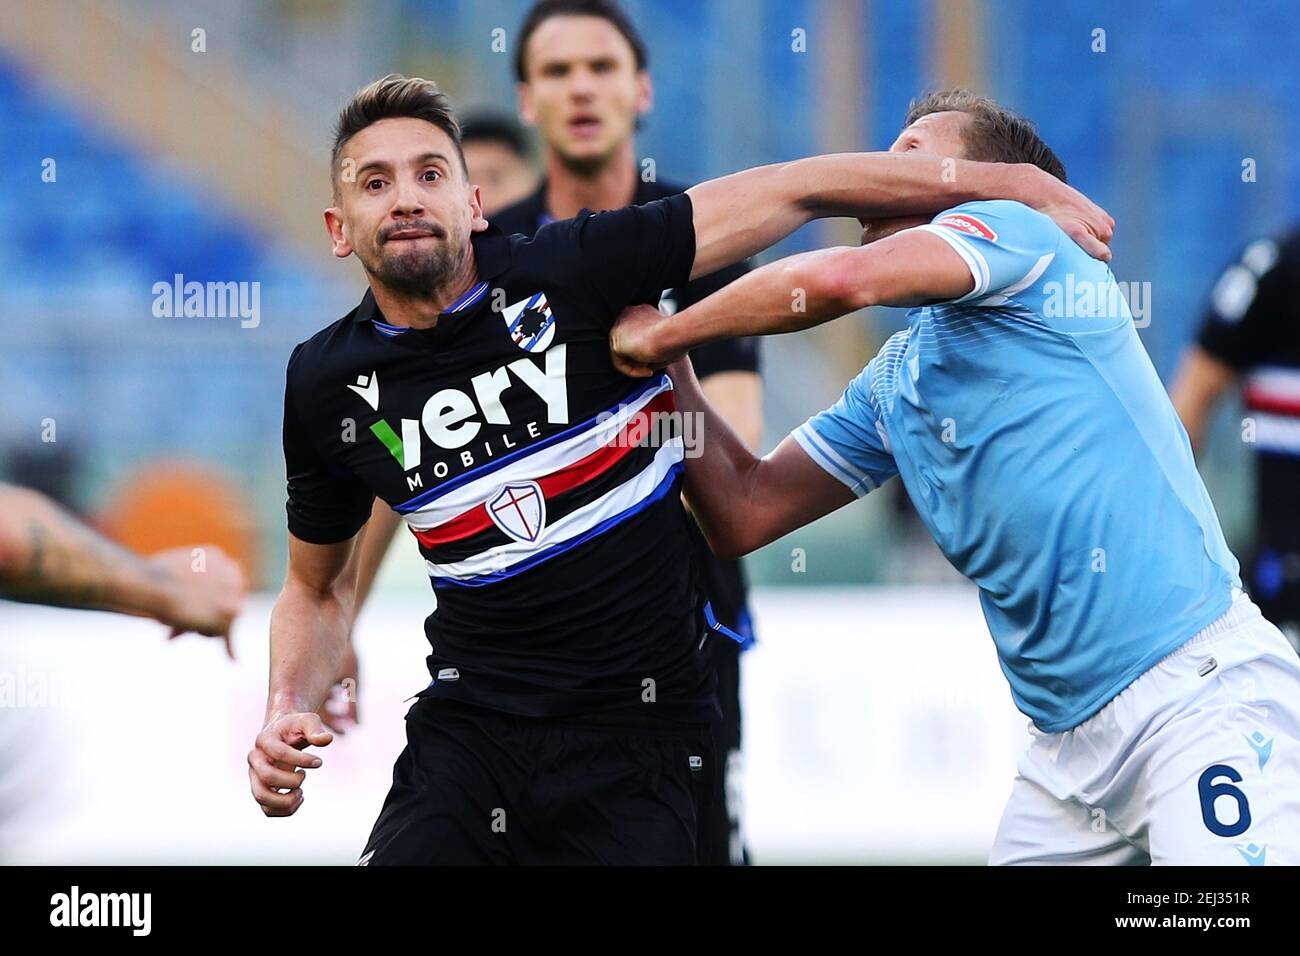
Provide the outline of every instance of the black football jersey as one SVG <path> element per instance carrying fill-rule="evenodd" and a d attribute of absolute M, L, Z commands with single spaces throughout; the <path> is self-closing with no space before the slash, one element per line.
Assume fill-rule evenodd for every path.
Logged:
<path fill-rule="evenodd" d="M 704 344 L 692 350 L 690 356 L 696 375 L 702 379 L 713 374 L 731 371 L 759 372 L 760 368 L 759 338 L 755 337 L 735 337 Z M 693 305 L 744 275 L 748 270 L 747 262 L 738 262 L 712 273 L 663 290 L 659 302 L 660 308 L 670 314 Z M 517 203 L 493 215 L 490 221 L 507 234 L 534 235 L 538 229 L 553 220 L 545 205 L 546 185 L 544 180 L 533 193 Z M 632 205 L 641 205 L 685 192 L 687 184 L 662 179 L 648 180 L 638 177 Z"/>
<path fill-rule="evenodd" d="M 1250 243 L 1217 280 L 1197 339 L 1203 350 L 1243 373 L 1243 399 L 1250 426 L 1241 433 L 1256 453 L 1257 504 L 1256 547 L 1249 576 L 1250 590 L 1269 618 L 1279 623 L 1300 622 L 1300 231 L 1279 239 L 1263 238 Z"/>
<path fill-rule="evenodd" d="M 686 283 L 695 257 L 690 198 L 683 195 L 641 206 L 550 223 L 533 237 L 507 236 L 494 226 L 471 238 L 481 281 L 427 330 L 389 326 L 368 291 L 358 308 L 297 347 L 288 364 L 284 424 L 289 531 L 306 542 L 331 543 L 352 537 L 366 521 L 375 496 L 402 514 L 426 564 L 438 605 L 426 623 L 433 683 L 423 692 L 528 716 L 655 724 L 708 722 L 717 711 L 702 641 L 706 634 L 688 517 L 679 500 L 684 451 L 669 378 L 631 379 L 616 371 L 609 356 L 608 329 L 626 305 L 658 302 L 662 289 Z"/>
<path fill-rule="evenodd" d="M 753 643 L 754 635 L 748 604 L 748 586 L 741 561 L 719 559 L 712 553 L 702 533 L 693 526 L 692 531 L 701 577 L 701 584 L 719 620 L 744 637 L 744 648 Z M 690 356 L 695 372 L 701 381 L 714 374 L 736 371 L 757 373 L 761 370 L 759 340 L 755 337 L 736 337 L 708 343 L 691 350 Z M 665 288 L 659 300 L 660 309 L 670 314 L 688 308 L 747 273 L 748 263 L 740 262 L 676 286 Z M 530 236 L 553 219 L 546 206 L 547 185 L 544 180 L 530 196 L 492 216 L 492 222 L 508 234 L 516 233 Z M 647 180 L 638 176 L 633 205 L 641 205 L 682 193 L 688 186 L 679 182 L 661 179 Z M 715 646 L 715 653 L 735 650 L 733 642 L 721 642 Z"/>

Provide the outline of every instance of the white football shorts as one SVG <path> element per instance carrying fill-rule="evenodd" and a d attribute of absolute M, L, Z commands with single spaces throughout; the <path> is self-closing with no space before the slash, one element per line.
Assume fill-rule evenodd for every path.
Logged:
<path fill-rule="evenodd" d="M 1071 730 L 1047 735 L 1031 725 L 1032 742 L 1022 759 L 991 851 L 990 864 L 1148 864 L 1255 865 L 1300 864 L 1300 657 L 1282 634 L 1242 592 L 1236 592 L 1231 610 L 1144 673 L 1094 716 Z"/>

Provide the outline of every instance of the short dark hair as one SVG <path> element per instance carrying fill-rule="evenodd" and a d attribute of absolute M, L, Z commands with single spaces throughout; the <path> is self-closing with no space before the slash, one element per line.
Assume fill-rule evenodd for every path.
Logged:
<path fill-rule="evenodd" d="M 528 43 L 533 34 L 544 21 L 557 16 L 589 16 L 606 20 L 614 26 L 631 46 L 638 71 L 648 68 L 648 52 L 642 37 L 629 16 L 615 0 L 538 0 L 527 12 L 520 28 L 515 50 L 514 62 L 516 77 L 519 82 L 527 82 L 525 57 Z"/>
<path fill-rule="evenodd" d="M 360 131 L 381 120 L 393 118 L 414 118 L 426 121 L 445 132 L 454 143 L 462 171 L 468 174 L 461 145 L 461 132 L 450 98 L 439 90 L 435 82 L 421 78 L 390 74 L 360 89 L 343 108 L 336 122 L 331 157 L 331 177 L 337 188 L 339 158 L 345 144 Z"/>
<path fill-rule="evenodd" d="M 461 124 L 461 145 L 473 142 L 490 142 L 499 143 L 505 146 L 522 159 L 529 159 L 530 155 L 529 141 L 521 124 L 515 119 L 503 113 L 492 111 L 482 111 L 466 114 Z"/>
<path fill-rule="evenodd" d="M 1067 179 L 1064 164 L 1040 137 L 1034 124 L 1024 117 L 966 89 L 957 88 L 927 94 L 911 102 L 904 123 L 904 129 L 923 116 L 939 112 L 956 111 L 969 114 L 973 120 L 964 127 L 963 137 L 970 159 L 987 162 L 1031 163 L 1063 181 Z"/>

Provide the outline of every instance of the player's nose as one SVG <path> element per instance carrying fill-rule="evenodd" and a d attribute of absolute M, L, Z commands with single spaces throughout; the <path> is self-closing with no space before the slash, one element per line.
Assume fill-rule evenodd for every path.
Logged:
<path fill-rule="evenodd" d="M 589 69 L 580 69 L 572 72 L 569 88 L 569 96 L 576 101 L 586 102 L 594 97 L 596 89 L 596 74 Z"/>
<path fill-rule="evenodd" d="M 398 184 L 397 188 L 393 191 L 393 200 L 392 213 L 397 216 L 418 214 L 424 210 L 422 197 L 413 184 L 403 182 Z"/>

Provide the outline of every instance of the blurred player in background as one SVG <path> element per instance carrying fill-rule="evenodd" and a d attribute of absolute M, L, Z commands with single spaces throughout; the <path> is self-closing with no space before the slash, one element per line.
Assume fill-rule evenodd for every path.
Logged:
<path fill-rule="evenodd" d="M 229 635 L 247 590 L 240 567 L 218 548 L 204 548 L 198 564 L 192 548 L 179 548 L 144 558 L 106 539 L 40 493 L 8 485 L 0 485 L 0 598 L 24 602 L 90 610 L 103 610 L 151 618 L 172 628 L 171 638 L 190 631 L 224 640 L 228 656 L 234 657 Z"/>
<path fill-rule="evenodd" d="M 468 180 L 451 105 L 430 81 L 389 76 L 361 90 L 340 113 L 331 160 L 335 204 L 324 213 L 335 257 L 359 257 L 370 285 L 357 308 L 296 347 L 287 366 L 283 436 L 288 490 L 289 566 L 271 623 L 271 663 L 265 724 L 248 756 L 250 790 L 267 816 L 290 816 L 302 805 L 305 771 L 322 763 L 305 749 L 332 741 L 316 713 L 337 675 L 355 615 L 355 547 L 377 496 L 403 514 L 424 558 L 438 605 L 426 621 L 431 681 L 405 716 L 408 742 L 361 860 L 365 863 L 699 862 L 713 786 L 711 723 L 717 719 L 716 680 L 701 651 L 727 630 L 709 617 L 680 493 L 685 444 L 667 376 L 645 382 L 622 375 L 611 362 L 607 335 L 620 311 L 765 249 L 816 217 L 916 215 L 963 201 L 1009 194 L 1047 210 L 1090 246 L 1109 236 L 1109 220 L 1092 202 L 1045 173 L 970 162 L 946 167 L 938 158 L 863 154 L 824 156 L 747 170 L 647 204 L 549 222 L 531 239 L 507 235 L 483 218 L 478 189 Z M 677 430 L 647 443 L 636 429 L 649 416 Z"/>
<path fill-rule="evenodd" d="M 1241 386 L 1248 419 L 1242 425 L 1241 438 L 1256 451 L 1255 547 L 1247 587 L 1267 618 L 1277 623 L 1295 646 L 1300 649 L 1300 320 L 1296 317 L 1300 295 L 1300 230 L 1276 239 L 1266 238 L 1252 242 L 1216 283 L 1196 342 L 1187 350 L 1170 393 L 1195 449 L 1201 450 L 1208 421 L 1217 402 L 1230 388 Z"/>
<path fill-rule="evenodd" d="M 682 192 L 690 185 L 643 175 L 636 158 L 634 136 L 640 117 L 650 109 L 653 92 L 647 49 L 634 24 L 616 4 L 602 0 L 542 0 L 529 10 L 517 35 L 515 67 L 522 116 L 543 138 L 546 176 L 536 191 L 492 220 L 502 231 L 532 236 L 547 221 L 571 217 L 583 208 L 601 210 L 641 204 Z M 739 561 L 723 561 L 712 554 L 702 536 L 696 535 L 704 587 L 720 620 L 742 635 L 746 642 L 715 641 L 711 644 L 723 721 L 714 725 L 717 794 L 710 823 L 711 864 L 746 864 L 748 857 L 741 826 L 742 790 L 740 655 L 754 640 L 744 569 Z M 692 360 L 707 396 L 749 448 L 758 449 L 762 432 L 762 388 L 756 339 L 740 337 L 710 343 L 692 352 Z M 748 271 L 743 262 L 662 293 L 659 309 L 670 313 L 702 299 Z"/>
<path fill-rule="evenodd" d="M 728 334 L 797 331 L 871 305 L 911 306 L 908 328 L 892 336 L 834 406 L 814 416 L 760 461 L 713 415 L 706 423 L 702 457 L 687 460 L 687 495 L 711 542 L 722 554 L 744 554 L 849 503 L 898 474 L 946 557 L 975 584 L 1014 701 L 1032 721 L 1033 741 L 1022 760 L 991 854 L 991 863 L 1300 864 L 1300 659 L 1247 596 L 1172 405 L 1143 347 L 1113 275 L 1045 217 L 1014 201 L 962 203 L 913 228 L 894 221 L 867 230 L 865 246 L 822 250 L 772 263 L 670 319 L 640 306 L 616 324 L 611 341 L 625 368 L 676 360 L 691 347 Z M 1035 164 L 1064 180 L 1065 168 L 1025 119 L 964 91 L 949 91 L 914 103 L 892 151 Z M 686 362 L 678 374 L 679 408 L 708 410 Z M 790 310 L 792 288 L 806 290 L 806 312 Z"/>
<path fill-rule="evenodd" d="M 486 111 L 468 113 L 462 124 L 462 144 L 471 181 L 480 187 L 483 197 L 483 213 L 490 219 L 503 209 L 515 204 L 533 192 L 537 182 L 537 175 L 531 162 L 527 134 L 518 121 L 504 114 Z"/>

